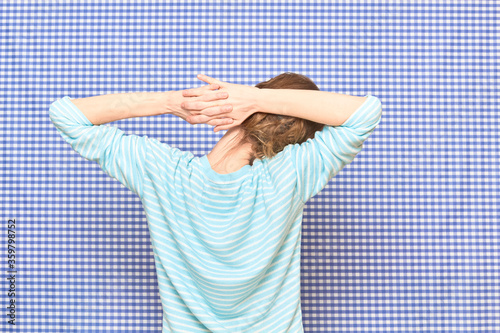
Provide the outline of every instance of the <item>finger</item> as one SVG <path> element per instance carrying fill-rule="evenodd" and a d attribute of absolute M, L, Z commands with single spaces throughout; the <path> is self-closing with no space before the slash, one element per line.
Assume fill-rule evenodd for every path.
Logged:
<path fill-rule="evenodd" d="M 227 125 L 231 124 L 235 121 L 231 118 L 215 118 L 204 115 L 191 115 L 187 117 L 186 116 L 186 121 L 191 124 L 200 124 L 204 123 L 208 124 L 212 126 Z"/>
<path fill-rule="evenodd" d="M 186 89 L 188 90 L 183 90 L 182 92 L 182 96 L 185 97 L 193 97 L 198 96 L 198 93 L 193 89 Z"/>
<path fill-rule="evenodd" d="M 181 108 L 188 111 L 200 111 L 206 108 L 206 103 L 204 102 L 182 102 L 181 104 Z"/>
<path fill-rule="evenodd" d="M 225 126 L 215 126 L 213 130 L 215 133 L 216 133 L 222 130 L 225 130 L 225 128 L 222 128 Z"/>
<path fill-rule="evenodd" d="M 221 87 L 218 84 L 214 83 L 206 85 L 205 85 L 201 87 L 195 89 L 206 90 L 211 90 L 211 91 L 219 89 Z"/>
<path fill-rule="evenodd" d="M 235 126 L 232 124 L 229 125 L 221 125 L 214 127 L 214 132 L 217 133 L 217 132 L 227 130 Z"/>
<path fill-rule="evenodd" d="M 202 95 L 204 90 L 216 90 L 220 88 L 221 87 L 217 84 L 211 84 L 200 87 L 188 89 L 183 90 L 182 93 L 183 97 L 194 97 Z"/>
<path fill-rule="evenodd" d="M 223 130 L 228 130 L 232 128 L 241 124 L 239 121 L 235 121 L 235 120 L 231 118 L 232 122 L 228 124 L 223 124 L 219 125 L 214 128 L 214 132 L 217 132 Z"/>
<path fill-rule="evenodd" d="M 233 119 L 231 118 L 215 118 L 217 119 L 213 119 L 207 122 L 208 125 L 214 126 L 218 126 L 229 125 L 233 123 Z"/>
<path fill-rule="evenodd" d="M 199 79 L 207 83 L 212 84 L 219 84 L 217 85 L 222 86 L 222 82 L 216 79 L 203 74 L 200 74 L 196 77 Z"/>
<path fill-rule="evenodd" d="M 199 124 L 206 123 L 208 120 L 209 122 L 210 117 L 203 115 L 191 115 L 187 117 L 186 116 L 186 121 L 191 124 Z"/>
<path fill-rule="evenodd" d="M 203 90 L 206 90 L 205 85 L 204 87 L 187 89 L 182 91 L 183 98 L 184 97 L 197 97 L 202 95 L 203 94 Z"/>
<path fill-rule="evenodd" d="M 231 104 L 211 106 L 214 103 L 199 101 L 195 101 L 191 102 L 181 102 L 181 108 L 188 111 L 196 113 L 202 113 L 208 115 L 213 115 L 226 113 L 231 112 L 233 108 Z"/>
<path fill-rule="evenodd" d="M 203 97 L 203 101 L 211 101 L 220 100 L 228 98 L 228 93 L 226 92 L 213 92 L 215 93 L 208 94 L 204 96 Z"/>
<path fill-rule="evenodd" d="M 225 106 L 220 106 L 208 108 L 202 111 L 203 114 L 209 116 L 215 117 L 216 116 L 220 116 L 224 115 L 226 118 L 227 114 L 228 114 L 232 112 L 232 106 L 231 108 L 227 108 L 227 105 L 223 105 Z"/>

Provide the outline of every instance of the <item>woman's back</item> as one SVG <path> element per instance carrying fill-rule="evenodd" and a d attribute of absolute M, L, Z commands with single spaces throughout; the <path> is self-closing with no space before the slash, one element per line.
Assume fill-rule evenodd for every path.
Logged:
<path fill-rule="evenodd" d="M 163 314 L 174 330 L 188 329 L 184 324 L 201 330 L 205 327 L 214 332 L 237 332 L 246 329 L 250 331 L 286 331 L 286 327 L 278 325 L 296 325 L 295 332 L 301 326 L 300 303 L 300 239 L 302 207 L 295 188 L 294 175 L 284 155 L 276 156 L 271 163 L 266 159 L 256 161 L 253 166 L 248 165 L 231 174 L 219 174 L 212 170 L 206 156 L 194 157 L 189 153 L 178 151 L 156 142 L 148 150 L 143 202 L 154 246 L 157 251 L 157 267 L 160 286 L 164 286 L 164 302 L 170 307 L 175 306 L 187 316 L 183 325 L 171 312 Z M 174 155 L 169 161 L 164 155 Z"/>
<path fill-rule="evenodd" d="M 150 227 L 151 237 L 158 251 L 160 285 L 165 283 L 167 304 L 177 304 L 182 310 L 190 313 L 213 332 L 234 331 L 299 332 L 302 325 L 300 307 L 300 245 L 303 208 L 308 199 L 317 194 L 340 169 L 354 158 L 369 133 L 378 122 L 380 102 L 371 95 L 360 109 L 358 114 L 340 127 L 327 127 L 305 143 L 290 145 L 271 159 L 264 158 L 229 174 L 219 174 L 212 169 L 206 155 L 197 157 L 154 140 L 146 154 L 143 200 Z M 166 320 L 175 323 L 178 319 L 165 312 Z"/>

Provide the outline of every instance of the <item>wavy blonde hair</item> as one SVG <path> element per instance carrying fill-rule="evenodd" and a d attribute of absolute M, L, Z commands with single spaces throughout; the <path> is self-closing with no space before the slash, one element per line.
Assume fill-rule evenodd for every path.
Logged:
<path fill-rule="evenodd" d="M 261 159 L 264 157 L 271 158 L 283 150 L 287 145 L 292 144 L 305 142 L 308 138 L 314 138 L 315 133 L 323 129 L 324 125 L 319 123 L 300 118 L 260 112 L 256 112 L 246 119 L 241 125 L 243 130 L 243 134 L 240 142 L 248 142 L 251 144 L 253 155 L 250 160 L 250 166 L 256 158 Z M 255 87 L 262 89 L 290 89 L 313 90 L 320 90 L 312 80 L 303 75 L 290 72 L 286 72 L 266 81 L 256 84 Z"/>

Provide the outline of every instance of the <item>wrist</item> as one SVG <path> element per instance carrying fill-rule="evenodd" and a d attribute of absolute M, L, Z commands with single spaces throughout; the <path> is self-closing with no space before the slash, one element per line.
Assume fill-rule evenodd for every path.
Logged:
<path fill-rule="evenodd" d="M 173 90 L 164 92 L 163 113 L 166 114 L 171 114 L 179 117 L 185 119 L 187 115 L 186 110 L 182 109 L 181 104 L 183 101 L 182 91 Z"/>
<path fill-rule="evenodd" d="M 261 89 L 257 88 L 258 90 L 256 97 L 256 106 L 258 110 L 255 112 L 261 112 L 274 114 L 281 115 L 287 115 L 286 106 L 286 100 L 280 99 L 281 95 L 280 94 L 282 89 L 267 89 L 265 88 Z"/>
<path fill-rule="evenodd" d="M 126 118 L 139 117 L 154 116 L 164 114 L 165 104 L 165 97 L 164 92 L 130 92 L 132 93 L 115 94 L 118 96 L 117 98 L 122 108 L 126 108 Z M 121 108 L 115 107 L 116 110 Z"/>
<path fill-rule="evenodd" d="M 265 100 L 267 96 L 266 92 L 262 89 L 256 87 L 252 87 L 253 89 L 253 93 L 249 94 L 250 100 L 250 115 L 251 115 L 257 112 L 265 112 L 266 106 Z"/>

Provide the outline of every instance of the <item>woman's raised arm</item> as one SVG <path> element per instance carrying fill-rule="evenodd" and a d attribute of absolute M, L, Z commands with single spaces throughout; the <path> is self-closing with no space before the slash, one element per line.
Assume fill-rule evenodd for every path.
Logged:
<path fill-rule="evenodd" d="M 292 89 L 260 89 L 255 87 L 224 82 L 204 75 L 198 75 L 199 79 L 210 84 L 216 84 L 220 86 L 219 91 L 226 92 L 230 95 L 225 102 L 233 106 L 233 111 L 224 117 L 230 117 L 234 120 L 231 124 L 217 126 L 214 130 L 226 130 L 238 125 L 255 112 L 262 112 L 297 117 L 331 126 L 337 126 L 341 125 L 366 101 L 367 97 L 354 96 L 324 91 Z M 182 104 L 184 109 L 193 113 L 192 119 L 196 122 L 203 119 L 204 112 L 195 109 L 196 102 Z M 190 90 L 183 91 L 183 96 L 195 96 L 190 94 Z"/>
<path fill-rule="evenodd" d="M 300 118 L 331 126 L 340 126 L 366 101 L 367 97 L 354 96 L 331 92 L 312 90 L 284 89 L 260 89 L 257 101 L 259 110 L 263 112 L 289 116 Z"/>
<path fill-rule="evenodd" d="M 181 104 L 184 100 L 182 95 L 182 91 L 169 91 L 165 92 L 142 92 L 120 93 L 102 95 L 83 98 L 72 99 L 72 101 L 92 124 L 98 125 L 129 118 L 151 116 L 166 114 L 172 114 L 188 121 L 186 118 L 190 116 L 190 112 L 182 108 Z M 216 118 L 230 111 L 222 108 L 226 104 L 223 100 L 227 97 L 222 93 L 217 91 L 211 91 L 220 88 L 216 85 L 207 85 L 191 90 L 206 92 L 203 101 L 202 110 L 210 111 L 214 116 L 204 118 L 204 123 L 214 126 L 224 124 L 228 124 L 228 119 Z"/>

